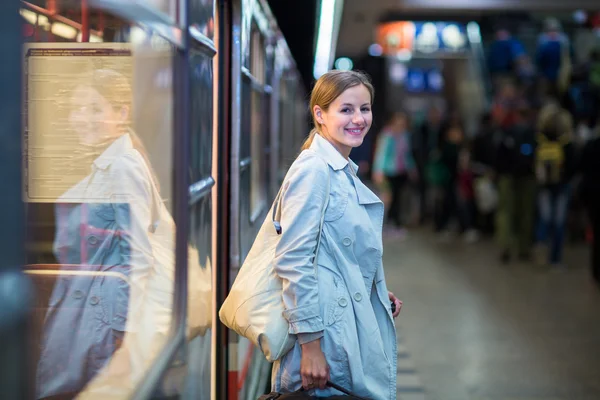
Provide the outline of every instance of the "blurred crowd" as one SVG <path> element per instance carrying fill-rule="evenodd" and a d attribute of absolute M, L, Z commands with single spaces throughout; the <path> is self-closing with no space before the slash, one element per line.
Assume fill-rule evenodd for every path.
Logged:
<path fill-rule="evenodd" d="M 538 39 L 535 56 L 528 55 L 521 43 L 502 27 L 498 28 L 488 56 L 489 70 L 494 87 L 492 106 L 482 117 L 476 134 L 467 135 L 459 113 L 451 110 L 445 113 L 433 106 L 422 124 L 412 125 L 408 113 L 396 112 L 378 135 L 371 176 L 387 207 L 386 235 L 401 239 L 407 235 L 406 226 L 432 223 L 441 240 L 448 240 L 459 233 L 467 243 L 477 242 L 482 235 L 494 236 L 498 244 L 498 257 L 505 264 L 517 259 L 544 264 L 556 271 L 568 268 L 563 259 L 564 242 L 568 240 L 588 243 L 592 249 L 591 264 L 594 279 L 600 284 L 600 142 L 598 114 L 600 107 L 600 38 L 596 33 L 578 45 L 577 57 L 570 38 L 562 30 L 558 20 L 547 19 Z"/>

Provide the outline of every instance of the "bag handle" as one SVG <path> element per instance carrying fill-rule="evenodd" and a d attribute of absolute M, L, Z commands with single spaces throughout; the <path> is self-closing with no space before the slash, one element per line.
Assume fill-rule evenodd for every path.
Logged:
<path fill-rule="evenodd" d="M 330 387 L 356 399 L 361 400 L 369 400 L 369 399 L 362 397 L 361 397 L 342 387 L 330 381 L 327 381 L 326 384 L 327 387 Z M 303 387 L 297 391 L 296 392 L 296 393 L 300 393 L 306 391 Z"/>

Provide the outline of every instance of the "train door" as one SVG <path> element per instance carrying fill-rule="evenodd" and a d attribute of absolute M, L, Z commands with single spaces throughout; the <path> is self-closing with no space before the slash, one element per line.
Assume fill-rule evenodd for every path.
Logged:
<path fill-rule="evenodd" d="M 181 398 L 210 399 L 214 374 L 212 369 L 213 285 L 213 142 L 214 63 L 216 54 L 214 0 L 147 1 L 125 2 L 118 0 L 35 0 L 19 3 L 13 11 L 25 28 L 19 31 L 27 41 L 22 52 L 23 99 L 23 132 L 23 198 L 26 209 L 26 271 L 35 292 L 28 339 L 31 398 Z"/>
<path fill-rule="evenodd" d="M 232 91 L 235 104 L 232 110 L 232 143 L 231 166 L 232 181 L 231 218 L 232 245 L 231 252 L 231 279 L 234 279 L 260 228 L 272 200 L 270 185 L 269 159 L 272 155 L 269 117 L 271 104 L 272 89 L 269 83 L 271 72 L 271 53 L 269 49 L 272 37 L 266 3 L 258 0 L 245 0 L 237 3 L 233 17 L 232 76 Z M 262 355 L 247 339 L 235 336 L 231 332 L 229 366 L 230 373 L 229 392 L 230 398 L 252 399 L 263 393 L 268 384 L 270 367 Z"/>

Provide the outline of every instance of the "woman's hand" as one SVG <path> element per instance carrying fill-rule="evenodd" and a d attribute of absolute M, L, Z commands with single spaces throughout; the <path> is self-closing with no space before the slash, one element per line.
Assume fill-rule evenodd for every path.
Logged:
<path fill-rule="evenodd" d="M 302 345 L 301 368 L 302 385 L 305 390 L 316 389 L 325 389 L 327 381 L 330 379 L 329 369 L 324 355 L 321 349 L 320 343 L 321 339 L 318 339 L 311 342 L 306 343 Z"/>
<path fill-rule="evenodd" d="M 400 313 L 403 303 L 403 302 L 396 297 L 392 292 L 388 292 L 389 300 L 395 304 L 395 312 L 393 313 L 393 317 L 396 318 Z"/>

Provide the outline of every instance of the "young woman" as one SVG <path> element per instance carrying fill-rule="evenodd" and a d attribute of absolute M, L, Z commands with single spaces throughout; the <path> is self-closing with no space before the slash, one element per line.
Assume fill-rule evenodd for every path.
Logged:
<path fill-rule="evenodd" d="M 51 296 L 44 324 L 41 355 L 37 372 L 37 398 L 60 399 L 73 398 L 110 366 L 118 380 L 107 386 L 114 390 L 130 391 L 167 338 L 171 320 L 174 261 L 174 223 L 158 192 L 158 185 L 143 145 L 131 128 L 131 112 L 132 94 L 128 79 L 113 70 L 95 70 L 72 90 L 68 121 L 72 130 L 78 137 L 81 157 L 74 160 L 71 168 L 89 173 L 59 198 L 56 207 L 56 232 L 54 244 L 55 257 L 63 273 L 58 277 Z"/>
<path fill-rule="evenodd" d="M 398 316 L 402 303 L 387 289 L 382 262 L 382 228 L 384 213 L 382 202 L 357 178 L 357 166 L 349 158 L 351 149 L 361 145 L 372 124 L 373 87 L 365 75 L 352 71 L 330 71 L 318 80 L 311 95 L 310 108 L 315 126 L 298 157 L 291 167 L 284 181 L 281 224 L 283 232 L 276 251 L 275 270 L 283 281 L 284 316 L 289 321 L 291 333 L 299 337 L 295 347 L 273 365 L 273 390 L 283 392 L 294 391 L 304 387 L 319 397 L 341 394 L 326 387 L 326 381 L 331 381 L 361 396 L 373 399 L 396 399 L 396 336 L 393 318 Z M 319 253 L 315 255 L 319 234 L 320 215 L 326 206 Z M 318 257 L 316 271 L 313 265 L 314 256 Z M 391 303 L 396 307 L 393 313 Z"/>

